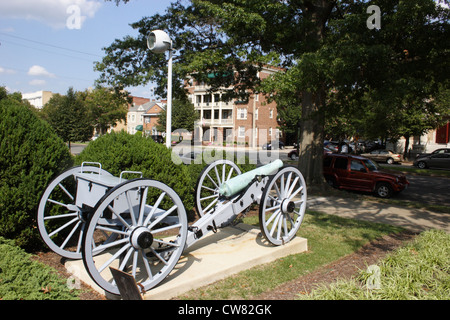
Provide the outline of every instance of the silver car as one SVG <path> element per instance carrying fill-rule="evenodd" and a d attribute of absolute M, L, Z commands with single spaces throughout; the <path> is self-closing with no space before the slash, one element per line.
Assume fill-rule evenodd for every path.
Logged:
<path fill-rule="evenodd" d="M 443 168 L 450 169 L 450 153 L 437 153 L 429 155 L 417 157 L 414 162 L 414 166 L 416 166 L 421 169 L 430 168 Z"/>

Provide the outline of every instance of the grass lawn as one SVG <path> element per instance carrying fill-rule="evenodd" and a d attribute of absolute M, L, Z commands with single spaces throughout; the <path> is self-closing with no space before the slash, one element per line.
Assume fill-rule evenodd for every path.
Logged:
<path fill-rule="evenodd" d="M 313 271 L 323 265 L 329 263 L 355 251 L 365 244 L 386 234 L 397 233 L 403 230 L 402 228 L 386 225 L 348 219 L 307 210 L 305 218 L 299 230 L 298 235 L 308 240 L 308 251 L 300 254 L 291 255 L 273 262 L 244 271 L 208 286 L 188 292 L 178 298 L 183 299 L 192 299 L 196 300 L 205 299 L 215 300 L 224 299 L 247 299 L 272 289 L 281 284 Z M 258 225 L 258 216 L 246 217 L 243 223 Z"/>

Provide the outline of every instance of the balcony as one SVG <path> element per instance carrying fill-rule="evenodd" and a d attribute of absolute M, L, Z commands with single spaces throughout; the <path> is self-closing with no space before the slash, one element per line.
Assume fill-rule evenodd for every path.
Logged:
<path fill-rule="evenodd" d="M 220 109 L 218 108 L 225 109 L 233 109 L 233 102 L 231 101 L 227 102 L 196 102 L 194 105 L 195 109 Z"/>
<path fill-rule="evenodd" d="M 233 125 L 233 120 L 232 118 L 228 118 L 226 119 L 220 119 L 222 120 L 216 119 L 204 119 L 200 120 L 195 123 L 195 126 L 217 126 L 222 127 L 220 126 L 232 127 Z"/>

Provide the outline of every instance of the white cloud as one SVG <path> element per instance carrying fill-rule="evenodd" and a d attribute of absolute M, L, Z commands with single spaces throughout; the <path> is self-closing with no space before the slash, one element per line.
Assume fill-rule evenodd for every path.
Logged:
<path fill-rule="evenodd" d="M 64 28 L 69 26 L 74 20 L 80 23 L 79 27 L 81 28 L 83 22 L 88 18 L 93 18 L 95 14 L 102 5 L 101 1 L 95 0 L 15 0 L 11 1 L 0 1 L 0 18 L 8 18 L 32 20 L 36 20 L 42 22 L 55 28 Z M 74 7 L 78 10 L 73 10 Z"/>
<path fill-rule="evenodd" d="M 33 86 L 42 86 L 46 85 L 46 81 L 44 80 L 39 79 L 35 79 L 29 82 L 29 84 Z"/>
<path fill-rule="evenodd" d="M 29 68 L 28 75 L 35 76 L 43 76 L 55 78 L 55 75 L 49 72 L 43 67 L 38 65 L 35 65 Z"/>

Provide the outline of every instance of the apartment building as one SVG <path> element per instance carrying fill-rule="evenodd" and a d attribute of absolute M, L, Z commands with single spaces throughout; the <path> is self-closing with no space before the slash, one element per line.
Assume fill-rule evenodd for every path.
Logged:
<path fill-rule="evenodd" d="M 281 133 L 278 128 L 276 104 L 274 102 L 268 103 L 264 96 L 258 93 L 251 93 L 247 101 L 240 101 L 236 99 L 229 101 L 223 101 L 222 97 L 223 91 L 214 92 L 214 93 L 209 92 L 209 87 L 202 83 L 197 83 L 193 78 L 189 78 L 186 86 L 188 91 L 190 100 L 199 114 L 199 120 L 195 125 L 194 137 L 199 141 L 200 137 L 203 144 L 221 144 L 225 142 L 229 144 L 247 145 L 253 147 L 261 146 L 265 143 L 273 140 L 282 138 Z M 262 79 L 280 71 L 280 69 L 267 67 L 261 70 L 258 75 Z"/>
<path fill-rule="evenodd" d="M 42 109 L 45 104 L 50 100 L 53 95 L 54 94 L 50 91 L 36 91 L 38 92 L 28 93 L 24 93 L 22 96 L 23 99 L 29 101 L 31 105 L 38 109 Z"/>

